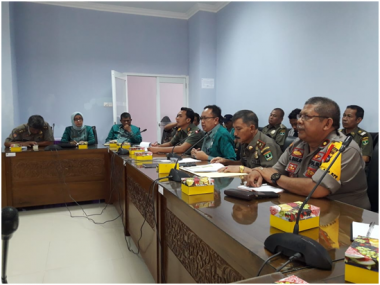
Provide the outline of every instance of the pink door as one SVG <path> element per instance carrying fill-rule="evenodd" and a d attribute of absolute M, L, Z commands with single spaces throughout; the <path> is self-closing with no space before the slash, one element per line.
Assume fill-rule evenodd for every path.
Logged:
<path fill-rule="evenodd" d="M 186 91 L 186 78 L 176 78 L 141 76 L 132 76 L 128 75 L 127 79 L 128 93 L 128 109 L 133 121 L 132 124 L 138 127 L 142 130 L 147 129 L 147 131 L 141 134 L 144 142 L 150 142 L 161 141 L 161 130 L 159 123 L 164 116 L 168 116 L 173 123 L 181 107 L 187 106 Z"/>

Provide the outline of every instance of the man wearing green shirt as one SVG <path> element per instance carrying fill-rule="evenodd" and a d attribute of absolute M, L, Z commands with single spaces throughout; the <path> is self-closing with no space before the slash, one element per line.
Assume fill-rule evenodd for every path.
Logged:
<path fill-rule="evenodd" d="M 220 123 L 222 119 L 221 110 L 218 106 L 214 105 L 208 105 L 204 109 L 200 118 L 203 130 L 209 134 L 203 141 L 202 148 L 198 149 L 193 148 L 191 152 L 192 157 L 198 159 L 211 161 L 215 157 L 220 157 L 225 158 L 231 160 L 236 160 L 236 154 L 234 148 L 234 141 L 231 135 Z"/>
<path fill-rule="evenodd" d="M 142 140 L 142 139 L 139 128 L 131 124 L 132 120 L 131 116 L 129 113 L 125 112 L 120 115 L 120 120 L 121 124 L 113 125 L 106 139 L 106 143 L 112 140 L 117 140 L 117 143 L 130 142 L 128 143 L 135 144 L 140 144 Z"/>
<path fill-rule="evenodd" d="M 152 144 L 148 149 L 150 151 L 154 153 L 172 153 L 170 152 L 179 153 L 183 153 L 195 144 L 197 144 L 193 147 L 199 148 L 202 144 L 202 141 L 200 141 L 203 135 L 202 131 L 197 127 L 193 124 L 194 116 L 194 111 L 190 108 L 182 107 L 180 111 L 177 115 L 176 120 L 178 129 L 171 141 L 160 145 L 156 143 Z"/>

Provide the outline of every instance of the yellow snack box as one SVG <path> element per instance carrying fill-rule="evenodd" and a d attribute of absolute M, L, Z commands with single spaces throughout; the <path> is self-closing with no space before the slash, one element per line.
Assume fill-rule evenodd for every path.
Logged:
<path fill-rule="evenodd" d="M 286 232 L 292 233 L 293 231 L 299 208 L 303 202 L 297 201 L 298 202 L 277 205 L 271 206 L 270 209 L 271 214 L 270 217 L 270 224 L 271 226 Z M 302 210 L 299 222 L 299 231 L 302 231 L 317 227 L 319 227 L 320 208 L 306 203 L 303 210 Z"/>
<path fill-rule="evenodd" d="M 200 194 L 213 193 L 214 191 L 214 179 L 206 177 L 198 177 L 194 177 L 186 178 L 182 178 L 181 181 L 181 188 L 182 192 L 190 196 L 191 195 L 196 195 Z"/>
<path fill-rule="evenodd" d="M 143 160 L 153 160 L 153 153 L 149 151 L 143 152 L 135 152 L 135 159 L 138 160 L 142 161 Z"/>
<path fill-rule="evenodd" d="M 86 144 L 80 144 L 79 146 L 78 144 L 78 149 L 88 149 L 88 145 Z"/>
<path fill-rule="evenodd" d="M 176 164 L 175 162 L 159 162 L 157 167 L 158 171 L 158 173 L 170 173 L 170 170 L 174 168 Z M 176 167 L 176 169 L 179 169 L 179 162 Z"/>
<path fill-rule="evenodd" d="M 378 284 L 379 282 L 378 269 L 379 271 L 378 256 L 378 239 L 369 238 L 369 237 L 358 236 L 352 243 L 350 247 L 346 250 L 345 255 L 345 281 L 356 283 L 374 283 Z"/>

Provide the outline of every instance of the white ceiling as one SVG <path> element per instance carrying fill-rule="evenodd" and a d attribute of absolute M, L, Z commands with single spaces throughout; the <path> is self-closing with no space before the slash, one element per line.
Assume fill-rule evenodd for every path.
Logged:
<path fill-rule="evenodd" d="M 193 16 L 196 12 L 201 11 L 213 12 L 216 13 L 230 2 L 155 2 L 139 1 L 141 2 L 131 1 L 121 1 L 119 2 L 35 2 L 37 3 L 55 5 L 77 8 L 88 9 L 112 12 L 132 14 L 163 17 L 182 19 L 188 19 Z"/>

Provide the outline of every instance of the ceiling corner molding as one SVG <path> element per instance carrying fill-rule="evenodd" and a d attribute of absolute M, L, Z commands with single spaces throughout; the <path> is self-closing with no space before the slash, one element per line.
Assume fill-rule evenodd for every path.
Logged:
<path fill-rule="evenodd" d="M 231 2 L 226 2 L 216 5 L 212 5 L 201 3 L 196 3 L 186 12 L 187 18 L 188 19 L 189 19 L 197 13 L 197 12 L 202 11 L 216 13 L 230 3 Z"/>
<path fill-rule="evenodd" d="M 154 10 L 150 9 L 138 8 L 122 6 L 116 6 L 104 4 L 97 3 L 83 2 L 35 2 L 34 3 L 53 5 L 67 7 L 85 9 L 101 11 L 112 12 L 117 13 L 132 14 L 146 16 L 151 16 L 169 18 L 179 19 L 184 20 L 188 20 L 188 16 L 184 13 L 180 13 L 167 11 Z"/>
<path fill-rule="evenodd" d="M 184 20 L 188 20 L 199 11 L 202 11 L 216 13 L 231 2 L 227 2 L 221 3 L 217 5 L 213 5 L 201 3 L 196 3 L 185 13 L 165 11 L 149 9 L 142 8 L 138 8 L 123 6 L 118 6 L 100 3 L 94 2 L 46 2 L 32 1 L 33 3 L 44 4 L 66 7 L 73 8 L 86 9 L 100 11 L 112 12 L 117 13 L 132 14 L 144 16 L 149 16 L 169 18 L 179 19 Z"/>

